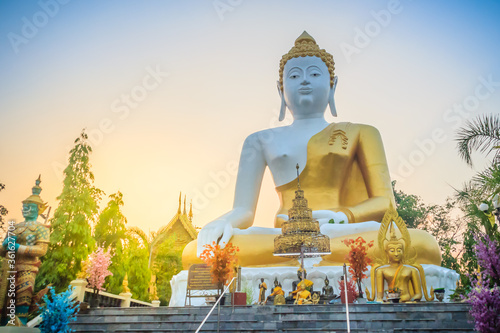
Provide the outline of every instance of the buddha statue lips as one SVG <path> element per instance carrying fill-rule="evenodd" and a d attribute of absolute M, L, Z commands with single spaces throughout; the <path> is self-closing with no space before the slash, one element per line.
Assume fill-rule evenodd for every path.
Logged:
<path fill-rule="evenodd" d="M 274 238 L 281 233 L 281 226 L 288 218 L 288 210 L 292 208 L 297 187 L 296 164 L 300 165 L 300 185 L 307 197 L 313 218 L 319 222 L 321 233 L 330 237 L 330 247 L 332 254 L 322 257 L 321 265 L 342 265 L 349 249 L 341 242 L 347 236 L 351 238 L 361 236 L 367 241 L 376 240 L 381 220 L 390 205 L 394 205 L 394 196 L 382 141 L 378 130 L 371 126 L 344 122 L 328 124 L 323 116 L 328 105 L 332 115 L 336 115 L 334 97 L 337 81 L 334 71 L 333 57 L 318 46 L 313 38 L 305 32 L 296 40 L 294 47 L 280 61 L 278 89 L 281 100 L 280 119 L 284 118 L 287 109 L 295 119 L 291 125 L 257 132 L 248 136 L 243 145 L 236 184 L 234 203 L 232 210 L 204 226 L 197 239 L 186 246 L 183 255 L 184 268 L 201 261 L 196 257 L 204 250 L 203 245 L 216 241 L 220 244 L 231 242 L 241 250 L 238 255 L 241 266 L 297 266 L 297 260 L 273 256 Z M 273 228 L 252 227 L 262 180 L 266 166 L 272 175 L 280 201 L 280 206 L 275 219 Z M 441 255 L 435 238 L 422 230 L 410 230 L 414 246 L 418 249 L 418 263 L 440 265 Z"/>

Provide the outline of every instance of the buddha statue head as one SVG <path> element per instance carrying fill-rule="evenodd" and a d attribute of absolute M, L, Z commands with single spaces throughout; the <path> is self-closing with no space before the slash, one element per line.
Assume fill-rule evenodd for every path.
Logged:
<path fill-rule="evenodd" d="M 325 287 L 328 287 L 329 285 L 329 281 L 328 277 L 325 277 L 324 283 L 325 281 Z"/>
<path fill-rule="evenodd" d="M 42 190 L 40 186 L 41 180 L 41 176 L 39 176 L 35 183 L 35 185 L 32 189 L 32 194 L 26 199 L 22 202 L 23 204 L 22 214 L 26 221 L 36 221 L 38 215 L 43 213 L 47 207 L 47 204 L 43 202 L 40 196 L 41 190 Z"/>
<path fill-rule="evenodd" d="M 389 230 L 390 237 L 387 241 L 385 248 L 385 252 L 389 263 L 397 263 L 402 264 L 404 261 L 404 250 L 405 246 L 404 242 L 402 238 L 397 238 L 392 221 L 390 227 L 390 232 Z"/>
<path fill-rule="evenodd" d="M 278 88 L 281 99 L 281 106 L 279 120 L 284 120 L 286 109 L 288 107 L 296 119 L 318 116 L 322 116 L 327 105 L 329 105 L 333 116 L 337 116 L 333 97 L 336 85 L 337 78 L 334 74 L 334 63 L 333 56 L 323 49 L 320 49 L 313 37 L 312 37 L 305 31 L 296 39 L 295 44 L 289 52 L 283 56 L 280 62 Z"/>
<path fill-rule="evenodd" d="M 278 287 L 279 286 L 279 282 L 277 278 L 278 277 L 275 277 L 274 284 L 275 287 Z"/>
<path fill-rule="evenodd" d="M 305 269 L 299 268 L 297 271 L 297 278 L 298 276 L 299 280 L 302 280 L 302 277 L 307 278 L 307 273 Z M 303 276 L 302 274 L 303 272 Z"/>

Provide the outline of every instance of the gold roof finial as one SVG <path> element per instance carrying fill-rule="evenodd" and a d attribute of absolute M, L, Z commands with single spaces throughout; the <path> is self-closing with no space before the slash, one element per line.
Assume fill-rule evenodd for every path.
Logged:
<path fill-rule="evenodd" d="M 296 166 L 297 174 L 297 181 L 298 189 L 300 189 L 300 185 L 299 172 L 299 165 L 298 162 Z"/>
<path fill-rule="evenodd" d="M 334 81 L 334 61 L 333 56 L 323 49 L 320 49 L 314 38 L 304 31 L 296 40 L 294 45 L 287 54 L 283 55 L 283 56 L 280 62 L 279 75 L 280 88 L 283 92 L 283 74 L 285 65 L 287 61 L 293 58 L 311 56 L 315 56 L 321 59 L 326 65 L 328 69 L 330 76 L 330 86 L 333 87 Z"/>
<path fill-rule="evenodd" d="M 180 191 L 179 197 L 179 201 L 178 214 L 181 214 L 181 201 L 182 201 L 181 197 L 181 193 Z"/>
<path fill-rule="evenodd" d="M 186 196 L 185 194 L 184 200 L 184 204 L 183 215 L 187 215 L 186 208 Z"/>
<path fill-rule="evenodd" d="M 191 199 L 190 203 L 190 207 L 189 216 L 188 214 L 189 221 L 193 222 L 192 221 L 193 217 L 192 206 L 192 199 Z"/>
<path fill-rule="evenodd" d="M 127 272 L 123 280 L 122 285 L 122 293 L 130 293 L 130 289 L 128 287 L 128 274 Z"/>

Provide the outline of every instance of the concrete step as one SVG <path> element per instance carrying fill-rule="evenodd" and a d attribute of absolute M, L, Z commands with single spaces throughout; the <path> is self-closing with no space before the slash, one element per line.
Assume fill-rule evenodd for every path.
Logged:
<path fill-rule="evenodd" d="M 340 304 L 335 305 L 275 306 L 222 306 L 220 310 L 220 324 L 217 323 L 217 308 L 211 315 L 203 327 L 201 332 L 216 332 L 218 325 L 221 332 L 346 332 L 346 323 L 345 306 Z M 351 332 L 473 332 L 473 324 L 468 322 L 468 305 L 463 303 L 442 304 L 444 303 L 432 303 L 399 304 L 357 304 L 349 306 Z M 70 326 L 76 332 L 194 332 L 209 311 L 209 307 L 187 307 L 177 308 L 162 307 L 158 308 L 105 308 L 92 310 L 87 314 L 79 314 L 76 322 Z"/>

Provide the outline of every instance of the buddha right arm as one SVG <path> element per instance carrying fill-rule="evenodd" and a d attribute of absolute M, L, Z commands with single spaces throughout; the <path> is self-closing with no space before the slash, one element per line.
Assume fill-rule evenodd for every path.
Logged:
<path fill-rule="evenodd" d="M 211 244 L 214 240 L 223 246 L 229 242 L 232 236 L 232 228 L 238 228 L 243 229 L 252 226 L 263 176 L 267 164 L 264 155 L 258 133 L 254 133 L 248 137 L 243 144 L 236 183 L 235 196 L 232 210 L 204 226 L 198 235 L 197 252 L 199 256 L 204 249 L 204 245 Z"/>

